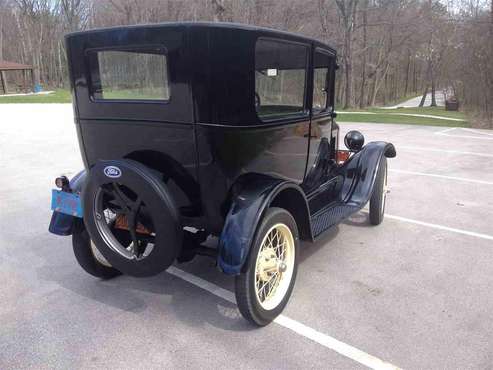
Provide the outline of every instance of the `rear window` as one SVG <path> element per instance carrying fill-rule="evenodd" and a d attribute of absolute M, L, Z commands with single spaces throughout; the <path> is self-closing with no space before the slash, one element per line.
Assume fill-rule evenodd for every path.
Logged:
<path fill-rule="evenodd" d="M 308 47 L 300 44 L 268 39 L 259 39 L 256 44 L 255 65 L 255 103 L 258 116 L 263 120 L 274 119 L 305 112 L 305 97 L 308 54 Z"/>
<path fill-rule="evenodd" d="M 147 48 L 149 49 L 127 50 L 113 50 L 91 51 L 89 54 L 91 69 L 91 93 L 94 100 L 128 100 L 132 101 L 144 100 L 167 101 L 170 97 L 167 67 L 167 58 L 164 50 L 160 48 Z"/>

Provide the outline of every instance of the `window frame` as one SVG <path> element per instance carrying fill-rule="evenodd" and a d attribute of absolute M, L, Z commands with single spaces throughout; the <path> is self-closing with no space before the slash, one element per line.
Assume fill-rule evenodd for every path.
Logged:
<path fill-rule="evenodd" d="M 89 48 L 84 51 L 84 56 L 88 80 L 88 92 L 90 102 L 95 103 L 111 104 L 120 103 L 145 104 L 169 104 L 172 99 L 172 90 L 170 80 L 170 76 L 168 50 L 163 44 L 144 44 L 134 45 L 128 44 L 130 45 L 107 46 L 105 47 Z M 93 73 L 94 69 L 92 64 L 96 62 L 98 77 L 101 83 L 98 54 L 100 52 L 109 51 L 134 52 L 143 51 L 139 54 L 150 54 L 145 52 L 145 50 L 153 49 L 160 52 L 156 54 L 166 58 L 166 73 L 167 81 L 163 81 L 163 87 L 165 82 L 168 84 L 168 91 L 169 95 L 168 99 L 112 99 L 96 98 L 94 95 L 95 89 L 93 81 Z"/>
<path fill-rule="evenodd" d="M 310 84 L 309 81 L 311 45 L 307 43 L 279 38 L 273 37 L 260 36 L 255 40 L 254 49 L 254 66 L 253 70 L 254 74 L 253 78 L 254 86 L 254 91 L 256 94 L 256 78 L 255 73 L 257 72 L 256 67 L 257 54 L 256 50 L 258 41 L 265 41 L 274 42 L 282 44 L 290 44 L 304 47 L 306 49 L 304 89 L 303 94 L 303 106 L 301 112 L 287 113 L 283 113 L 270 116 L 272 117 L 267 118 L 260 116 L 256 107 L 254 107 L 258 121 L 262 123 L 275 123 L 281 121 L 292 121 L 298 119 L 307 119 L 310 115 L 310 110 L 308 106 L 308 88 Z"/>
<path fill-rule="evenodd" d="M 333 92 L 330 88 L 330 83 L 333 78 L 333 73 L 335 66 L 335 61 L 334 63 L 335 55 L 328 50 L 318 47 L 314 47 L 313 51 L 312 68 L 312 94 L 311 108 L 312 116 L 322 116 L 330 114 L 333 112 L 334 108 L 331 103 Z M 314 110 L 313 104 L 313 100 L 315 84 L 315 58 L 316 52 L 325 56 L 329 59 L 330 63 L 328 67 L 326 79 L 325 83 L 327 91 L 326 95 L 325 108 L 321 110 Z"/>

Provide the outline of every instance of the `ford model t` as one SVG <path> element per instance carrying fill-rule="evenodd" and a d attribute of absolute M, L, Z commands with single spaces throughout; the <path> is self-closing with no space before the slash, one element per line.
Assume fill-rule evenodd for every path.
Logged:
<path fill-rule="evenodd" d="M 373 141 L 365 145 L 363 135 L 351 130 L 344 139 L 347 150 L 339 150 L 339 128 L 334 119 L 334 87 L 337 54 L 332 48 L 313 39 L 267 29 L 228 24 L 188 23 L 171 23 L 159 25 L 114 28 L 69 34 L 66 40 L 76 126 L 85 169 L 70 180 L 65 177 L 57 178 L 52 198 L 53 215 L 49 231 L 59 235 L 71 235 L 76 259 L 88 273 L 101 278 L 110 278 L 121 273 L 141 277 L 158 274 L 174 263 L 188 261 L 198 254 L 206 254 L 216 259 L 218 268 L 226 274 L 235 276 L 236 300 L 243 316 L 257 325 L 267 325 L 283 310 L 291 294 L 295 281 L 301 240 L 314 241 L 326 231 L 369 203 L 369 219 L 372 224 L 380 224 L 384 214 L 387 172 L 386 158 L 396 156 L 393 144 Z M 203 244 L 209 236 L 218 241 L 216 248 L 206 248 Z"/>

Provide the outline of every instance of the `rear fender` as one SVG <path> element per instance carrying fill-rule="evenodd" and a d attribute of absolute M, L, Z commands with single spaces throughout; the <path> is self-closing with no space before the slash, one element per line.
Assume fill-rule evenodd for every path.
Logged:
<path fill-rule="evenodd" d="M 218 265 L 224 273 L 234 275 L 240 273 L 248 258 L 252 243 L 258 226 L 262 219 L 265 212 L 271 205 L 284 208 L 291 212 L 297 222 L 302 238 L 311 238 L 311 232 L 308 205 L 302 189 L 297 185 L 291 182 L 258 174 L 249 174 L 243 176 L 233 187 L 231 204 L 219 241 Z"/>
<path fill-rule="evenodd" d="M 339 168 L 338 172 L 344 179 L 340 193 L 340 197 L 342 201 L 349 205 L 356 206 L 362 208 L 370 199 L 380 165 L 382 157 L 392 158 L 396 156 L 395 148 L 393 144 L 384 142 L 371 142 L 366 145 L 358 152 L 351 157 L 344 165 Z"/>
<path fill-rule="evenodd" d="M 54 234 L 64 236 L 71 235 L 82 226 L 82 219 L 80 218 L 54 211 L 51 219 L 49 227 L 49 231 Z M 86 177 L 86 170 L 82 170 L 71 179 L 69 183 L 70 189 L 75 193 L 80 194 L 84 185 Z"/>

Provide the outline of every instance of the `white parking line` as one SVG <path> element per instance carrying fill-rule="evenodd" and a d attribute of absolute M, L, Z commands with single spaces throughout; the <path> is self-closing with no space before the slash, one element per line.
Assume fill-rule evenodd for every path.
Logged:
<path fill-rule="evenodd" d="M 473 152 L 463 151 L 449 150 L 441 149 L 437 149 L 426 147 L 425 147 L 403 146 L 399 145 L 395 147 L 398 151 L 402 149 L 402 150 L 419 151 L 427 151 L 443 153 L 456 154 L 465 155 L 469 155 L 485 157 L 493 158 L 493 154 L 485 153 Z"/>
<path fill-rule="evenodd" d="M 454 127 L 452 128 L 447 128 L 447 129 L 436 132 L 434 133 L 437 134 L 444 134 L 444 133 L 452 131 L 452 130 L 456 130 L 458 128 Z"/>
<path fill-rule="evenodd" d="M 399 216 L 391 215 L 386 213 L 385 216 L 386 218 L 393 219 L 409 223 L 428 227 L 437 229 L 451 232 L 470 236 L 483 239 L 489 240 L 493 240 L 493 236 L 491 235 L 474 232 L 445 226 L 432 223 L 425 222 L 411 219 Z"/>
<path fill-rule="evenodd" d="M 445 134 L 441 134 L 439 135 L 453 138 L 465 138 L 469 139 L 486 140 L 493 140 L 493 137 L 485 137 L 466 135 L 455 135 Z"/>
<path fill-rule="evenodd" d="M 399 369 L 399 368 L 387 362 L 383 361 L 356 348 L 298 322 L 283 315 L 279 315 L 275 320 L 275 323 L 317 343 L 361 364 L 373 369 Z M 177 268 L 171 265 L 167 272 L 211 293 L 216 296 L 234 304 L 237 304 L 233 293 L 201 278 Z"/>
<path fill-rule="evenodd" d="M 453 135 L 449 134 L 450 131 L 455 130 L 463 130 L 481 135 L 484 135 L 493 136 L 493 134 L 491 134 L 479 131 L 476 131 L 472 129 L 454 127 L 456 128 L 450 128 L 440 131 L 434 133 L 438 135 L 455 138 L 465 138 L 481 140 L 493 140 L 493 137 L 476 136 L 466 135 Z"/>
<path fill-rule="evenodd" d="M 486 181 L 473 179 L 464 178 L 460 177 L 450 176 L 435 174 L 424 173 L 412 171 L 402 170 L 393 169 L 389 169 L 389 172 L 408 174 L 419 176 L 433 177 L 446 179 L 460 181 L 475 183 L 489 185 L 493 185 L 493 182 Z"/>
<path fill-rule="evenodd" d="M 493 133 L 489 133 L 477 130 L 466 128 L 460 128 L 463 130 L 474 133 L 482 135 L 493 136 Z"/>
<path fill-rule="evenodd" d="M 455 135 L 445 134 L 447 133 L 454 130 L 461 130 L 481 135 L 493 136 L 493 133 L 489 133 L 478 130 L 468 128 L 458 127 L 452 127 L 454 128 L 449 128 L 441 131 L 435 132 L 435 134 L 453 137 L 464 137 L 478 139 L 485 139 L 477 136 L 471 136 Z M 487 140 L 491 140 L 490 138 L 486 138 Z"/>

